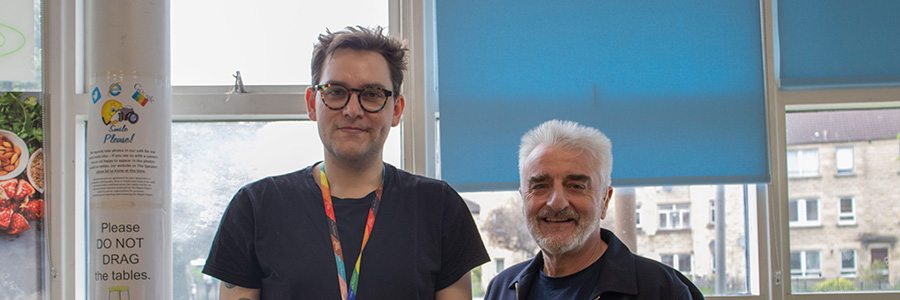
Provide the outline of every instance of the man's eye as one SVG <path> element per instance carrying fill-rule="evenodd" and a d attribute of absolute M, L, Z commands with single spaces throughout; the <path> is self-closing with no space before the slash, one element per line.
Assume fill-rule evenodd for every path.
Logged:
<path fill-rule="evenodd" d="M 342 96 L 346 94 L 346 90 L 339 88 L 330 88 L 326 90 L 326 92 L 328 95 L 337 96 Z"/>
<path fill-rule="evenodd" d="M 574 189 L 582 190 L 586 189 L 586 185 L 582 184 L 571 184 L 570 187 Z"/>

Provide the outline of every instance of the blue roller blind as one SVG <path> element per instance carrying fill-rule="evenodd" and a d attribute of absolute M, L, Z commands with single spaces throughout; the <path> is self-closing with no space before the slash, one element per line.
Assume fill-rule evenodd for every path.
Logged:
<path fill-rule="evenodd" d="M 710 183 L 768 182 L 759 2 L 746 0 L 710 1 L 510 1 L 435 0 L 442 178 L 464 191 L 518 188 L 517 154 L 519 139 L 526 131 L 549 119 L 567 119 L 599 128 L 612 139 L 614 156 L 613 185 L 654 185 Z"/>
<path fill-rule="evenodd" d="M 900 85 L 900 16 L 900 1 L 892 0 L 863 0 L 857 1 L 835 0 L 780 0 L 777 5 L 778 13 L 778 37 L 780 45 L 780 68 L 781 86 L 786 89 L 805 88 L 825 88 L 832 87 Z"/>

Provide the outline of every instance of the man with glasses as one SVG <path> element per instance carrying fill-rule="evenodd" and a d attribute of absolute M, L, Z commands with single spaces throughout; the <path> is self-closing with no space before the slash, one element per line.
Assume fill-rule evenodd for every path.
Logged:
<path fill-rule="evenodd" d="M 203 272 L 223 281 L 219 299 L 355 299 L 358 294 L 365 299 L 471 299 L 470 269 L 489 261 L 488 256 L 468 208 L 460 196 L 444 182 L 410 174 L 382 161 L 384 143 L 391 128 L 399 124 L 405 100 L 399 92 L 402 81 L 406 50 L 400 41 L 382 35 L 383 28 L 348 27 L 343 31 L 320 35 L 312 57 L 312 86 L 306 91 L 306 103 L 310 119 L 317 122 L 319 135 L 324 147 L 325 160 L 293 173 L 266 178 L 243 187 L 234 197 L 226 210 L 212 246 Z"/>
<path fill-rule="evenodd" d="M 519 299 L 629 299 L 678 300 L 704 299 L 698 289 L 678 271 L 659 262 L 635 255 L 610 231 L 600 227 L 600 221 L 604 219 L 613 190 L 611 186 L 612 156 L 610 140 L 600 131 L 569 121 L 551 120 L 540 125 L 522 136 L 519 152 L 520 191 L 524 202 L 524 214 L 528 228 L 541 250 L 533 259 L 508 268 L 496 276 L 489 285 L 485 300 Z"/>

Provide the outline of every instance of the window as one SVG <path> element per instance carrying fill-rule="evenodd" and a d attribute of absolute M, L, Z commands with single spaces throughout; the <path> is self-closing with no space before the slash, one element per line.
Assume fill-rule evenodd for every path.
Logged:
<path fill-rule="evenodd" d="M 685 274 L 690 274 L 692 269 L 691 260 L 691 254 L 662 254 L 660 257 L 660 261 L 665 264 L 675 269 L 680 271 Z"/>
<path fill-rule="evenodd" d="M 496 258 L 495 261 L 495 269 L 497 275 L 505 269 L 505 259 L 503 258 Z"/>
<path fill-rule="evenodd" d="M 841 277 L 857 277 L 856 250 L 840 250 L 841 268 Z"/>
<path fill-rule="evenodd" d="M 637 228 L 641 228 L 641 205 L 636 205 L 635 212 L 635 225 Z"/>
<path fill-rule="evenodd" d="M 851 225 L 856 224 L 856 218 L 854 206 L 854 197 L 840 197 L 839 202 L 838 225 Z"/>
<path fill-rule="evenodd" d="M 709 216 L 710 224 L 714 224 L 715 222 L 715 200 L 710 200 L 709 203 Z"/>
<path fill-rule="evenodd" d="M 232 0 L 196 0 L 192 1 L 171 1 L 171 70 L 173 86 L 231 86 L 236 81 L 231 75 L 240 70 L 244 83 L 250 85 L 310 85 L 310 58 L 317 36 L 327 28 L 333 31 L 342 30 L 345 26 L 359 24 L 367 27 L 377 25 L 388 26 L 389 10 L 387 1 L 331 0 L 322 7 L 310 7 L 310 3 L 302 1 L 278 0 L 259 0 L 251 2 Z M 331 9 L 336 9 L 333 13 L 323 14 Z M 305 17 L 297 17 L 298 13 Z"/>
<path fill-rule="evenodd" d="M 821 263 L 821 251 L 792 251 L 790 260 L 791 264 L 791 276 L 794 278 L 813 277 L 817 278 L 822 276 Z"/>
<path fill-rule="evenodd" d="M 315 121 L 262 121 L 258 122 L 175 122 L 172 126 L 172 181 L 179 183 L 173 185 L 172 198 L 172 221 L 173 260 L 176 267 L 173 271 L 173 287 L 176 298 L 206 299 L 218 291 L 219 281 L 200 273 L 224 210 L 237 190 L 242 186 L 263 177 L 291 172 L 305 167 L 323 159 L 323 152 Z M 399 130 L 391 130 L 385 144 L 384 159 L 389 163 L 399 167 L 401 146 Z M 245 145 L 236 148 L 230 145 Z M 220 149 L 232 149 L 227 152 Z"/>
<path fill-rule="evenodd" d="M 835 162 L 836 170 L 838 175 L 843 175 L 852 174 L 854 165 L 853 156 L 853 147 L 837 147 L 835 157 Z"/>
<path fill-rule="evenodd" d="M 690 204 L 663 204 L 659 206 L 659 229 L 664 230 L 686 229 L 690 227 Z"/>
<path fill-rule="evenodd" d="M 787 158 L 788 176 L 792 178 L 805 177 L 814 177 L 819 175 L 818 167 L 819 169 L 818 150 L 816 149 L 808 149 L 806 150 L 792 150 L 787 152 Z"/>
<path fill-rule="evenodd" d="M 786 142 L 788 149 L 782 155 L 807 157 L 806 149 L 826 149 L 821 166 L 834 169 L 822 173 L 835 172 L 835 176 L 808 177 L 798 180 L 794 177 L 788 177 L 784 219 L 789 219 L 788 231 L 791 257 L 791 273 L 799 279 L 786 286 L 786 293 L 818 293 L 835 288 L 845 291 L 854 290 L 864 293 L 888 290 L 898 290 L 897 280 L 892 281 L 882 258 L 895 255 L 896 251 L 888 246 L 897 237 L 887 232 L 896 232 L 900 227 L 894 218 L 888 218 L 886 212 L 900 210 L 900 203 L 885 195 L 895 195 L 897 168 L 897 134 L 900 130 L 900 110 L 892 105 L 869 108 L 820 107 L 820 109 L 801 109 L 798 104 L 798 111 L 785 113 Z M 870 206 L 878 208 L 873 211 L 865 209 Z M 836 98 L 827 101 L 841 103 Z M 819 251 L 804 251 L 815 248 Z M 895 294 L 887 298 L 897 298 Z M 820 297 L 810 296 L 814 300 Z"/>
<path fill-rule="evenodd" d="M 791 227 L 816 226 L 821 225 L 818 212 L 819 210 L 818 203 L 820 202 L 816 199 L 797 199 L 789 201 L 789 219 Z"/>

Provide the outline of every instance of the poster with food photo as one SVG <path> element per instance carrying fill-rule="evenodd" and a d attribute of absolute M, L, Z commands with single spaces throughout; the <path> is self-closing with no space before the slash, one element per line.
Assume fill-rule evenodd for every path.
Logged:
<path fill-rule="evenodd" d="M 39 299 L 41 292 L 42 255 L 44 242 L 43 223 L 45 208 L 44 193 L 44 162 L 42 116 L 42 103 L 40 93 L 0 92 L 0 254 L 0 264 L 3 270 L 0 274 L 0 298 L 9 299 Z"/>

